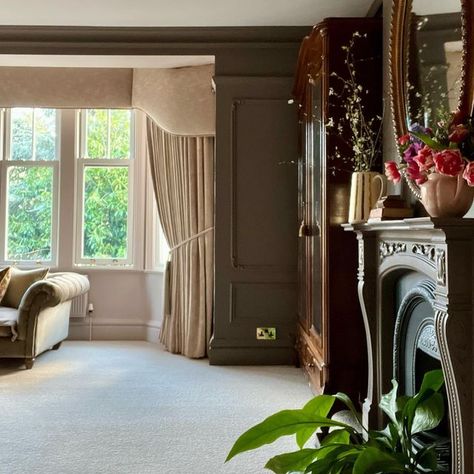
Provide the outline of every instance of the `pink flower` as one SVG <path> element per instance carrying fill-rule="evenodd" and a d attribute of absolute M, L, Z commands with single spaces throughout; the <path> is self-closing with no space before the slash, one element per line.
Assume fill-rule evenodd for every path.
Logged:
<path fill-rule="evenodd" d="M 427 178 L 426 174 L 421 171 L 419 166 L 417 162 L 412 160 L 412 161 L 408 162 L 407 168 L 406 169 L 406 173 L 409 178 L 417 182 L 417 184 L 421 184 L 427 180 Z"/>
<path fill-rule="evenodd" d="M 401 179 L 401 175 L 398 169 L 397 163 L 394 161 L 389 161 L 385 163 L 385 173 L 388 179 L 394 182 L 394 183 L 398 183 Z"/>
<path fill-rule="evenodd" d="M 420 171 L 427 171 L 434 165 L 433 156 L 433 150 L 426 145 L 417 153 L 419 154 L 414 157 L 414 161 L 418 164 Z"/>
<path fill-rule="evenodd" d="M 447 149 L 442 151 L 435 154 L 433 159 L 436 167 L 436 171 L 444 175 L 451 176 L 456 176 L 462 172 L 464 166 L 463 159 L 459 150 L 457 149 Z"/>
<path fill-rule="evenodd" d="M 469 186 L 474 187 L 474 162 L 469 162 L 469 163 L 465 168 L 463 175 L 463 177 L 467 182 Z"/>
<path fill-rule="evenodd" d="M 449 137 L 450 142 L 459 143 L 466 139 L 466 138 L 469 134 L 469 130 L 468 129 L 465 125 L 461 124 L 453 127 Z"/>
<path fill-rule="evenodd" d="M 421 177 L 420 168 L 416 162 L 412 160 L 411 160 L 407 163 L 407 167 L 406 172 L 408 177 L 413 180 L 420 179 Z"/>
<path fill-rule="evenodd" d="M 398 138 L 398 142 L 400 145 L 404 145 L 408 143 L 410 140 L 410 135 L 408 134 L 406 134 Z"/>

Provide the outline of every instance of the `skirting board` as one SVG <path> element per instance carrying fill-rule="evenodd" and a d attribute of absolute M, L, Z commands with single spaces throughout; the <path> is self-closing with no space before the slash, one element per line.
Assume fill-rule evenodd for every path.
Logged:
<path fill-rule="evenodd" d="M 259 347 L 211 347 L 208 357 L 210 365 L 297 365 L 297 359 L 295 349 L 290 347 Z"/>
<path fill-rule="evenodd" d="M 161 322 L 159 321 L 141 321 L 133 318 L 125 319 L 108 319 L 102 318 L 92 320 L 92 340 L 134 340 L 152 342 L 158 342 Z M 73 340 L 89 340 L 89 321 L 87 317 L 83 320 L 71 320 L 69 328 L 69 334 L 68 339 Z"/>

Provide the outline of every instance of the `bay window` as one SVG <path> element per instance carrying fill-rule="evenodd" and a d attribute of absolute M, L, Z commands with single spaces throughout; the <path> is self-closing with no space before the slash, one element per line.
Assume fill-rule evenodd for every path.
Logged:
<path fill-rule="evenodd" d="M 0 110 L 0 264 L 17 264 L 25 266 L 44 265 L 68 270 L 81 265 L 88 268 L 149 270 L 161 269 L 167 253 L 158 220 L 154 197 L 147 192 L 145 118 L 141 112 L 125 109 L 104 109 L 62 110 L 43 108 L 14 108 Z M 149 243 L 153 245 L 148 256 Z"/>

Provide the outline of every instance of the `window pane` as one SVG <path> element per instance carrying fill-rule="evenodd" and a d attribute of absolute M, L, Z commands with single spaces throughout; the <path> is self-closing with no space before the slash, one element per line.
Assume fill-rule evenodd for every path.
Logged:
<path fill-rule="evenodd" d="M 13 108 L 11 111 L 11 159 L 16 160 L 33 160 L 33 109 L 29 108 Z"/>
<path fill-rule="evenodd" d="M 36 160 L 56 160 L 56 109 L 35 109 L 35 134 Z"/>
<path fill-rule="evenodd" d="M 115 109 L 110 111 L 110 119 L 111 123 L 110 130 L 110 148 L 111 158 L 116 159 L 128 159 L 130 156 L 130 122 L 131 112 L 128 110 Z"/>
<path fill-rule="evenodd" d="M 53 169 L 49 167 L 10 167 L 8 173 L 8 208 L 7 231 L 7 260 L 50 260 L 52 255 L 51 250 L 53 193 Z"/>
<path fill-rule="evenodd" d="M 86 111 L 86 158 L 105 158 L 107 154 L 108 120 L 108 114 L 107 110 L 97 109 L 90 109 Z"/>
<path fill-rule="evenodd" d="M 128 204 L 128 167 L 98 167 L 86 166 L 84 172 L 84 225 L 83 248 L 83 258 L 100 259 L 122 259 L 127 258 Z"/>

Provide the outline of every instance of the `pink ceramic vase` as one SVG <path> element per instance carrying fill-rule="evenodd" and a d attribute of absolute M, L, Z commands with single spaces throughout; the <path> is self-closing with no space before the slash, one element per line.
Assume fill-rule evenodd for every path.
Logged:
<path fill-rule="evenodd" d="M 470 210 L 474 197 L 474 187 L 469 187 L 461 175 L 454 177 L 447 176 L 437 173 L 433 173 L 428 176 L 428 180 L 420 186 L 421 194 L 421 201 L 429 215 L 432 217 L 462 217 Z"/>

